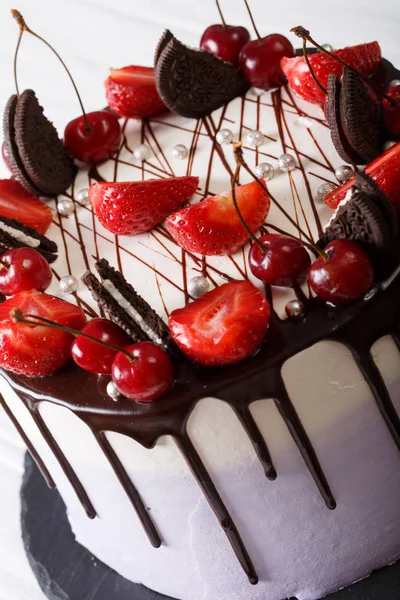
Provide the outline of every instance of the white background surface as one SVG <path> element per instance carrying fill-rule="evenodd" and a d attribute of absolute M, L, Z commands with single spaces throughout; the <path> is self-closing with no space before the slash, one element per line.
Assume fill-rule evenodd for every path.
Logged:
<path fill-rule="evenodd" d="M 8 98 L 15 90 L 13 79 L 13 54 L 19 29 L 9 14 L 9 8 L 17 8 L 22 12 L 29 26 L 53 43 L 71 69 L 88 111 L 102 108 L 105 104 L 103 83 L 109 68 L 133 64 L 151 65 L 155 47 L 164 28 L 168 27 L 182 41 L 195 46 L 206 26 L 219 20 L 213 0 L 20 0 L 15 3 L 8 0 L 0 0 L 0 110 L 1 114 Z M 258 27 L 262 34 L 277 32 L 286 34 L 291 27 L 301 24 L 308 28 L 318 41 L 339 47 L 379 39 L 384 56 L 400 66 L 400 47 L 398 32 L 400 20 L 400 6 L 398 0 L 324 0 L 289 0 L 270 2 L 263 0 L 250 0 Z M 24 447 L 4 413 L 0 412 L 0 600 L 45 600 L 30 570 L 19 536 L 19 488 L 22 472 Z M 62 132 L 66 122 L 79 114 L 77 102 L 67 77 L 49 50 L 29 35 L 24 35 L 19 58 L 19 81 L 21 89 L 33 87 L 45 109 L 46 114 Z M 242 0 L 220 0 L 227 22 L 246 25 L 250 30 L 250 24 Z M 7 177 L 7 170 L 0 164 L 0 177 Z"/>

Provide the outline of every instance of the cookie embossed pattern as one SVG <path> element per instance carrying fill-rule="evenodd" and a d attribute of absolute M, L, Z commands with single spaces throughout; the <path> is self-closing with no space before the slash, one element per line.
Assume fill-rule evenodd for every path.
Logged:
<path fill-rule="evenodd" d="M 5 372 L 2 384 L 4 400 L 22 426 L 31 449 L 50 485 L 56 482 L 68 506 L 69 518 L 79 541 L 124 576 L 158 590 L 184 600 L 231 598 L 279 600 L 283 597 L 317 598 L 399 557 L 398 512 L 400 425 L 394 402 L 398 402 L 399 283 L 390 269 L 381 268 L 377 259 L 376 285 L 364 300 L 339 310 L 312 297 L 306 285 L 265 290 L 272 309 L 267 336 L 257 354 L 235 365 L 222 368 L 199 367 L 180 354 L 175 358 L 176 386 L 159 401 L 144 405 L 121 398 L 115 403 L 106 392 L 110 380 L 76 368 L 72 362 L 53 376 L 35 380 Z M 313 242 L 321 238 L 332 213 L 317 197 L 321 183 L 335 183 L 335 171 L 341 162 L 331 144 L 330 133 L 319 109 L 296 100 L 289 87 L 257 95 L 251 92 L 197 120 L 164 113 L 143 121 L 122 120 L 122 145 L 111 161 L 79 172 L 66 196 L 73 202 L 73 211 L 67 219 L 58 213 L 51 228 L 61 253 L 55 267 L 60 276 L 101 271 L 102 281 L 114 284 L 116 271 L 167 321 L 173 311 L 192 301 L 190 280 L 201 275 L 214 288 L 233 280 L 254 280 L 247 263 L 247 244 L 232 256 L 202 256 L 178 246 L 164 224 L 133 237 L 113 234 L 98 222 L 90 206 L 79 203 L 78 194 L 95 182 L 126 181 L 199 176 L 194 201 L 227 192 L 236 165 L 231 148 L 217 144 L 216 133 L 222 129 L 232 130 L 234 139 L 246 140 L 247 132 L 262 132 L 264 144 L 242 148 L 248 165 L 272 163 L 276 172 L 268 187 L 292 218 L 293 226 L 272 203 L 264 231 L 298 235 L 296 224 Z M 100 310 L 82 284 L 74 294 L 78 304 L 91 317 Z M 286 305 L 296 299 L 304 308 L 305 319 L 286 318 Z M 188 159 L 176 161 L 171 150 L 179 143 L 188 149 Z M 278 170 L 281 155 L 288 155 L 294 168 Z M 143 161 L 135 158 L 135 148 L 144 145 L 150 150 Z M 251 176 L 241 168 L 238 183 L 247 184 Z M 381 530 L 394 533 L 382 541 Z M 86 520 L 77 499 L 92 520 Z M 372 512 L 372 527 L 365 524 Z M 179 582 L 169 574 L 180 573 Z"/>

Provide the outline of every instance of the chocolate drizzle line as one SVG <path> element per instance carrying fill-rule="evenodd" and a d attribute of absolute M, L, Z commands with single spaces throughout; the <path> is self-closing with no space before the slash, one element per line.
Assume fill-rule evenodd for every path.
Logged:
<path fill-rule="evenodd" d="M 194 365 L 182 355 L 176 362 L 177 381 L 174 389 L 160 401 L 144 406 L 123 398 L 116 404 L 107 396 L 103 380 L 96 375 L 80 370 L 72 362 L 54 376 L 41 379 L 30 379 L 10 373 L 2 373 L 32 415 L 89 515 L 95 517 L 95 511 L 71 467 L 37 411 L 40 401 L 49 401 L 69 409 L 90 428 L 114 470 L 130 500 L 152 544 L 158 546 L 161 540 L 139 494 L 105 435 L 109 431 L 126 435 L 150 450 L 164 434 L 173 437 L 221 525 L 250 583 L 257 583 L 257 577 L 249 554 L 216 487 L 188 436 L 186 426 L 193 409 L 199 400 L 209 396 L 224 401 L 232 408 L 250 440 L 271 486 L 277 475 L 268 450 L 267 444 L 251 414 L 251 403 L 269 398 L 274 402 L 327 507 L 334 510 L 336 504 L 328 482 L 306 431 L 287 392 L 281 373 L 286 361 L 322 340 L 336 341 L 349 348 L 374 397 L 383 419 L 396 445 L 400 448 L 400 421 L 383 380 L 370 354 L 372 345 L 384 335 L 391 335 L 399 347 L 400 281 L 398 277 L 387 289 L 378 291 L 374 297 L 342 310 L 335 310 L 313 298 L 308 298 L 298 289 L 294 290 L 306 306 L 306 317 L 302 320 L 280 320 L 273 307 L 269 329 L 264 344 L 255 356 L 236 365 L 219 369 L 207 369 Z M 199 258 L 184 252 L 177 260 L 182 269 L 182 287 L 122 245 L 118 249 L 126 252 L 184 294 L 187 294 L 187 258 L 205 277 L 211 271 L 223 279 L 231 279 L 228 275 Z M 204 126 L 215 147 L 215 155 L 227 166 L 223 150 L 214 142 L 216 127 L 212 119 L 201 119 L 191 131 L 193 152 L 188 172 L 192 170 L 194 154 Z M 284 126 L 291 137 L 282 106 L 281 90 L 272 94 L 272 101 L 283 151 L 287 149 Z M 160 235 L 170 241 L 170 235 L 160 226 L 153 235 L 164 250 Z M 240 275 L 247 275 L 233 257 L 231 261 Z M 89 176 L 101 180 L 101 174 L 91 169 Z M 330 166 L 319 145 L 315 144 L 326 164 Z M 266 288 L 267 297 L 272 301 L 271 289 Z M 307 183 L 307 175 L 303 166 L 302 175 Z M 68 262 L 68 250 L 61 224 Z M 292 107 L 302 114 L 293 101 Z M 157 135 L 153 129 L 155 146 Z M 295 150 L 300 165 L 299 151 Z M 124 162 L 116 156 L 115 161 Z"/>

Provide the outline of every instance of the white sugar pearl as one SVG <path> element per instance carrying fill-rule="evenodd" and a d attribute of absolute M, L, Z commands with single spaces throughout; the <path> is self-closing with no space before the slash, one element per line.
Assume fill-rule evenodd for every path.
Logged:
<path fill-rule="evenodd" d="M 322 44 L 322 46 L 326 51 L 331 52 L 334 50 L 333 46 L 330 44 L 325 43 L 327 44 Z"/>
<path fill-rule="evenodd" d="M 313 121 L 308 117 L 301 115 L 294 120 L 294 124 L 305 128 L 311 128 L 313 125 Z"/>
<path fill-rule="evenodd" d="M 324 201 L 324 200 L 328 193 L 329 193 L 337 188 L 333 183 L 326 182 L 326 183 L 321 184 L 318 188 L 317 193 L 319 200 Z"/>
<path fill-rule="evenodd" d="M 57 206 L 57 211 L 58 211 L 60 215 L 67 217 L 71 215 L 74 211 L 74 204 L 72 200 L 66 197 L 63 197 L 58 201 Z"/>
<path fill-rule="evenodd" d="M 201 276 L 195 276 L 188 281 L 188 293 L 194 298 L 198 298 L 202 296 L 209 291 L 210 287 L 209 281 L 205 277 Z"/>
<path fill-rule="evenodd" d="M 346 182 L 354 176 L 354 173 L 353 168 L 347 165 L 340 165 L 335 171 L 335 176 L 340 183 L 344 183 Z"/>
<path fill-rule="evenodd" d="M 395 79 L 391 81 L 388 86 L 390 88 L 396 87 L 400 85 L 400 79 Z"/>
<path fill-rule="evenodd" d="M 385 142 L 382 149 L 383 149 L 383 153 L 384 152 L 394 146 L 397 142 L 391 140 L 386 142 Z"/>
<path fill-rule="evenodd" d="M 134 158 L 140 161 L 144 161 L 150 158 L 151 154 L 151 150 L 148 146 L 144 144 L 140 144 L 135 148 L 133 152 Z"/>
<path fill-rule="evenodd" d="M 285 172 L 289 172 L 295 169 L 296 167 L 296 161 L 295 157 L 289 154 L 283 154 L 279 157 L 278 162 L 278 166 L 281 171 Z"/>
<path fill-rule="evenodd" d="M 255 171 L 256 176 L 259 178 L 263 178 L 267 180 L 267 181 L 272 179 L 274 175 L 274 168 L 270 163 L 264 162 L 256 166 Z"/>
<path fill-rule="evenodd" d="M 89 193 L 89 189 L 87 188 L 82 188 L 78 193 L 76 197 L 77 202 L 81 205 L 84 206 L 89 206 L 90 204 L 88 197 Z"/>
<path fill-rule="evenodd" d="M 188 157 L 189 151 L 187 147 L 182 144 L 178 144 L 173 147 L 172 152 L 172 156 L 177 159 L 182 160 L 186 159 Z"/>
<path fill-rule="evenodd" d="M 107 385 L 106 390 L 109 397 L 116 401 L 121 395 L 118 389 L 113 381 L 110 381 Z"/>
<path fill-rule="evenodd" d="M 258 130 L 253 130 L 249 132 L 248 132 L 246 136 L 246 144 L 252 148 L 257 148 L 264 144 L 264 136 L 262 132 Z"/>
<path fill-rule="evenodd" d="M 265 91 L 264 89 L 255 87 L 252 87 L 251 90 L 250 90 L 253 95 L 257 97 L 261 96 Z"/>
<path fill-rule="evenodd" d="M 303 317 L 305 313 L 305 311 L 303 303 L 298 300 L 292 300 L 287 303 L 285 307 L 285 310 L 288 317 L 294 319 L 299 319 Z"/>
<path fill-rule="evenodd" d="M 218 144 L 223 145 L 228 145 L 232 143 L 233 136 L 233 132 L 229 129 L 228 128 L 224 128 L 220 130 L 219 130 L 216 135 L 216 140 Z"/>
<path fill-rule="evenodd" d="M 59 280 L 59 287 L 61 291 L 62 292 L 66 294 L 72 294 L 76 292 L 78 288 L 79 283 L 77 278 L 72 275 L 68 275 Z"/>

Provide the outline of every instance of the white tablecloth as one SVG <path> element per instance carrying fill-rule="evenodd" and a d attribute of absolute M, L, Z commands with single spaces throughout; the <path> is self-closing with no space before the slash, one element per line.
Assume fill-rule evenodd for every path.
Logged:
<path fill-rule="evenodd" d="M 219 20 L 213 0 L 18 0 L 0 0 L 0 108 L 1 114 L 8 98 L 15 90 L 13 79 L 13 56 L 18 30 L 9 13 L 9 8 L 19 8 L 30 27 L 53 43 L 72 71 L 88 111 L 105 106 L 103 83 L 109 68 L 133 64 L 151 65 L 156 44 L 165 27 L 185 42 L 196 47 L 204 27 Z M 398 0 L 337 0 L 333 1 L 311 0 L 290 0 L 271 2 L 264 0 L 250 0 L 259 30 L 263 33 L 279 32 L 285 34 L 295 25 L 305 25 L 318 41 L 339 47 L 379 39 L 384 55 L 400 67 L 400 45 L 399 38 L 400 6 Z M 19 488 L 22 476 L 24 447 L 20 439 L 0 408 L 0 600 L 45 600 L 27 562 L 20 537 L 19 514 Z M 25 34 L 19 58 L 19 83 L 21 89 L 30 88 L 34 89 L 45 109 L 46 114 L 62 132 L 67 121 L 79 115 L 79 107 L 67 77 L 53 55 L 37 40 Z M 220 0 L 228 23 L 250 25 L 242 0 Z M 0 165 L 0 178 L 9 176 L 4 166 Z"/>

